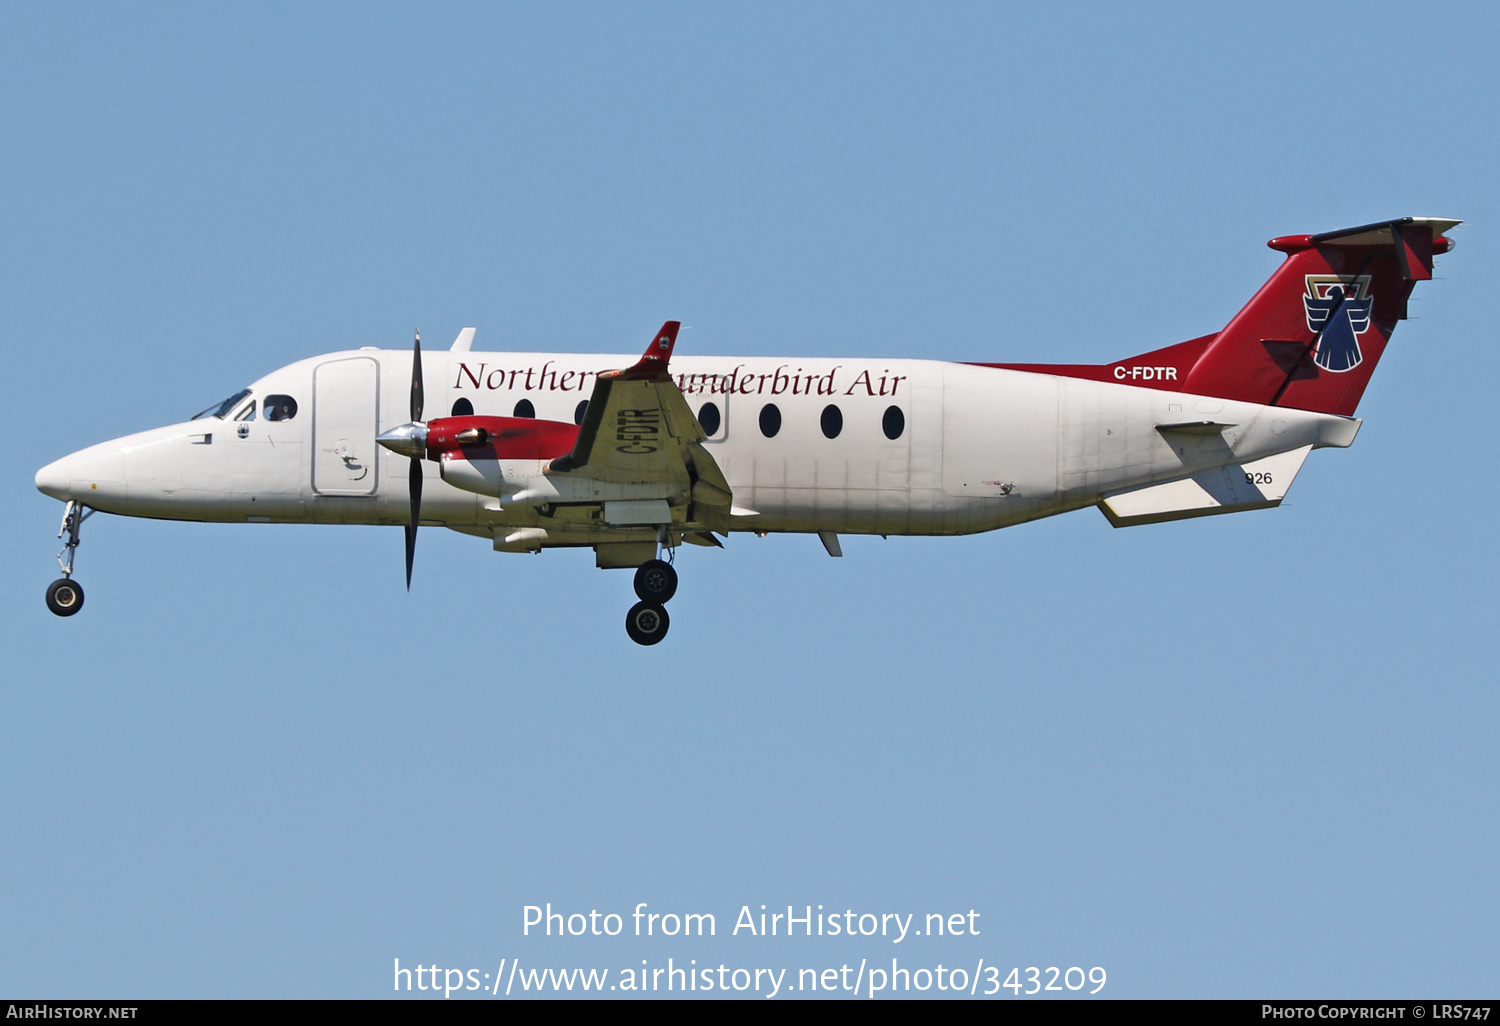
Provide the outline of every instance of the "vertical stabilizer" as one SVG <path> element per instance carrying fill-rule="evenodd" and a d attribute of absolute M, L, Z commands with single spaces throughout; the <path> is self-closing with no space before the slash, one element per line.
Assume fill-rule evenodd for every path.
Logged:
<path fill-rule="evenodd" d="M 1433 218 L 1408 218 L 1322 234 L 1276 238 L 1268 245 L 1287 254 L 1286 261 L 1195 361 L 1181 390 L 1230 399 L 1352 416 L 1397 323 L 1407 317 L 1407 302 L 1416 281 L 1431 279 L 1434 254 L 1448 252 L 1453 243 L 1442 235 L 1459 221 Z"/>
<path fill-rule="evenodd" d="M 1288 254 L 1285 262 L 1220 332 L 1104 365 L 984 364 L 1007 369 L 1082 378 L 1348 416 L 1353 414 L 1397 322 L 1407 317 L 1407 302 L 1416 281 L 1431 279 L 1434 256 L 1448 252 L 1454 243 L 1443 234 L 1461 222 L 1452 219 L 1411 217 L 1314 235 L 1287 236 L 1270 240 L 1269 247 Z"/>

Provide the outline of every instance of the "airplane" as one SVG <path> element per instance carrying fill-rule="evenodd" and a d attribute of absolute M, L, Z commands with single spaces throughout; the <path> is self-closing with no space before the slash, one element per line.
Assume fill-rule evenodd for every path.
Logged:
<path fill-rule="evenodd" d="M 1407 217 L 1343 230 L 1270 239 L 1285 260 L 1221 331 L 1103 365 L 673 355 L 681 324 L 667 320 L 640 357 L 475 351 L 473 328 L 465 328 L 446 352 L 423 352 L 419 331 L 410 352 L 369 347 L 320 355 L 276 370 L 184 422 L 104 442 L 51 462 L 35 475 L 37 489 L 63 502 L 61 577 L 46 589 L 47 608 L 59 616 L 75 615 L 85 599 L 72 571 L 82 523 L 95 512 L 189 521 L 402 525 L 408 591 L 419 525 L 439 526 L 488 540 L 498 552 L 590 547 L 599 568 L 636 571 L 626 634 L 641 646 L 659 643 L 670 629 L 666 605 L 677 589 L 676 554 L 682 543 L 716 548 L 736 532 L 816 534 L 830 556 L 841 556 L 840 534 L 965 536 L 1093 506 L 1116 528 L 1276 507 L 1313 449 L 1350 446 L 1362 423 L 1353 413 L 1417 281 L 1429 280 L 1457 219 Z"/>

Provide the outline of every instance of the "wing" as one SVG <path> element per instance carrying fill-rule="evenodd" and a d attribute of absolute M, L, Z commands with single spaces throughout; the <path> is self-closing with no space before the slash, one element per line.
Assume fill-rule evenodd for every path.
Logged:
<path fill-rule="evenodd" d="M 727 534 L 733 495 L 720 469 L 702 444 L 705 434 L 669 372 L 669 362 L 681 323 L 666 321 L 634 367 L 599 373 L 573 451 L 552 461 L 547 474 L 658 488 L 662 499 L 688 502 L 686 522 Z"/>

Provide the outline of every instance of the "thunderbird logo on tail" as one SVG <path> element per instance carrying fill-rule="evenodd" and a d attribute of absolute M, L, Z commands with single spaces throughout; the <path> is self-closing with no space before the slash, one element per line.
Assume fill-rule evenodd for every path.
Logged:
<path fill-rule="evenodd" d="M 1307 293 L 1303 297 L 1308 329 L 1320 336 L 1313 359 L 1319 367 L 1332 372 L 1346 372 L 1358 366 L 1364 358 L 1357 337 L 1369 329 L 1374 298 L 1368 294 L 1370 276 L 1307 275 L 1306 280 Z"/>

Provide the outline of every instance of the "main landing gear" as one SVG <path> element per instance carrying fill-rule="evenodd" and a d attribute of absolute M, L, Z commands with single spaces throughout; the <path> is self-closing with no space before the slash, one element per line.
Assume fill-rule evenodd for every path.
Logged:
<path fill-rule="evenodd" d="M 72 579 L 74 555 L 79 544 L 81 523 L 94 513 L 93 509 L 84 507 L 75 501 L 69 501 L 65 508 L 62 524 L 58 537 L 67 539 L 63 548 L 58 555 L 58 561 L 63 577 L 49 585 L 46 592 L 46 603 L 49 610 L 59 616 L 71 616 L 82 608 L 84 601 L 84 592 L 80 585 Z"/>
<path fill-rule="evenodd" d="M 674 596 L 678 583 L 678 576 L 671 563 L 660 559 L 653 559 L 643 564 L 637 569 L 634 580 L 634 588 L 640 601 L 631 607 L 626 616 L 626 632 L 636 644 L 648 646 L 660 642 L 668 632 L 670 620 L 664 604 Z"/>

